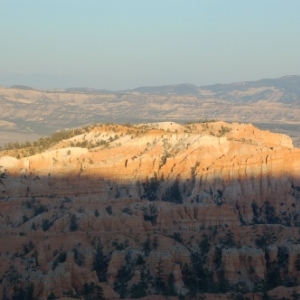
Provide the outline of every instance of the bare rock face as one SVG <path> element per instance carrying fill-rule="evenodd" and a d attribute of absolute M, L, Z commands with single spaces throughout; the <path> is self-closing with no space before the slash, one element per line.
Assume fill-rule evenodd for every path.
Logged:
<path fill-rule="evenodd" d="M 223 122 L 203 123 L 182 125 L 170 122 L 131 126 L 109 125 L 94 126 L 84 133 L 60 141 L 45 151 L 17 159 L 6 154 L 0 157 L 0 183 L 2 190 L 0 201 L 0 251 L 1 271 L 0 294 L 10 298 L 25 294 L 41 299 L 52 297 L 74 297 L 139 298 L 149 295 L 193 295 L 199 293 L 214 294 L 257 292 L 269 290 L 279 285 L 293 286 L 299 283 L 300 255 L 298 235 L 300 200 L 300 149 L 294 148 L 290 138 L 284 135 L 261 131 L 249 124 L 228 124 Z M 25 153 L 20 150 L 20 157 Z M 79 147 L 83 143 L 86 147 Z"/>

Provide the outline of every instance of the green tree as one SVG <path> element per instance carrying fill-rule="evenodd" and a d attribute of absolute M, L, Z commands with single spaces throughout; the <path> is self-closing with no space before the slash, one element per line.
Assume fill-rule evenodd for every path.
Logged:
<path fill-rule="evenodd" d="M 108 259 L 103 253 L 103 247 L 100 241 L 96 249 L 96 251 L 93 264 L 93 270 L 95 270 L 97 274 L 99 281 L 102 282 L 106 281 L 107 270 L 108 266 Z"/>
<path fill-rule="evenodd" d="M 173 273 L 169 274 L 167 283 L 166 285 L 164 294 L 167 296 L 177 296 L 177 293 L 176 293 L 174 284 L 175 280 Z"/>
<path fill-rule="evenodd" d="M 143 250 L 146 256 L 148 256 L 150 254 L 151 250 L 151 242 L 149 236 L 143 245 Z"/>
<path fill-rule="evenodd" d="M 139 282 L 139 283 L 132 286 L 130 293 L 131 293 L 130 297 L 134 299 L 137 298 L 141 298 L 147 296 L 147 286 L 145 282 Z"/>
<path fill-rule="evenodd" d="M 81 294 L 84 298 L 86 300 L 93 300 L 95 299 L 100 300 L 104 299 L 103 295 L 103 291 L 101 287 L 102 286 L 97 285 L 96 286 L 94 282 L 92 282 L 89 284 L 85 283 L 82 289 Z"/>
<path fill-rule="evenodd" d="M 122 299 L 128 296 L 129 293 L 127 283 L 128 285 L 128 281 L 132 278 L 133 274 L 133 270 L 131 260 L 131 253 L 129 252 L 126 256 L 124 265 L 120 268 L 117 275 L 117 279 L 114 285 L 114 289 L 119 293 L 121 299 Z"/>
<path fill-rule="evenodd" d="M 156 270 L 155 287 L 158 294 L 163 294 L 163 293 L 165 289 L 165 283 L 163 279 L 163 271 L 162 260 L 160 256 Z"/>
<path fill-rule="evenodd" d="M 167 188 L 162 198 L 163 201 L 171 202 L 174 203 L 179 204 L 183 203 L 183 201 L 181 193 L 179 186 L 179 182 L 177 178 L 171 187 Z"/>
<path fill-rule="evenodd" d="M 51 293 L 47 298 L 47 300 L 54 300 L 58 298 L 52 291 Z"/>
<path fill-rule="evenodd" d="M 300 254 L 297 254 L 296 259 L 294 263 L 295 267 L 297 271 L 300 271 Z"/>
<path fill-rule="evenodd" d="M 157 250 L 158 245 L 159 245 L 157 236 L 155 236 L 152 243 L 152 246 L 154 250 Z"/>
<path fill-rule="evenodd" d="M 160 186 L 160 182 L 158 179 L 156 171 L 154 174 L 154 177 L 151 177 L 150 180 L 147 178 L 146 182 L 142 185 L 144 189 L 145 194 L 144 197 L 146 197 L 148 200 L 153 201 L 158 199 L 158 191 Z"/>

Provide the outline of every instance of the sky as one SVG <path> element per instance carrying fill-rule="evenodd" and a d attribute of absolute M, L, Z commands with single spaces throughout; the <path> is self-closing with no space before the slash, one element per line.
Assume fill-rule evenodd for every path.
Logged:
<path fill-rule="evenodd" d="M 129 89 L 142 86 L 152 86 L 185 83 L 200 85 L 256 80 L 264 78 L 275 78 L 287 75 L 300 75 L 300 0 L 141 0 L 0 0 L 0 86 L 23 85 L 45 89 L 76 87 L 85 87 L 114 90 Z"/>

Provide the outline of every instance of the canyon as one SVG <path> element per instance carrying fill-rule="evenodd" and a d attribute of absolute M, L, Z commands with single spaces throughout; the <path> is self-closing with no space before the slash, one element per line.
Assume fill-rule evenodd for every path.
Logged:
<path fill-rule="evenodd" d="M 184 124 L 169 121 L 134 124 L 103 123 L 57 132 L 46 138 L 0 151 L 0 262 L 0 294 L 3 299 L 120 299 L 144 298 L 157 299 L 167 296 L 171 299 L 262 299 L 297 299 L 300 288 L 300 248 L 299 244 L 300 206 L 300 149 L 295 147 L 291 138 L 287 135 L 261 130 L 250 124 L 207 121 Z"/>

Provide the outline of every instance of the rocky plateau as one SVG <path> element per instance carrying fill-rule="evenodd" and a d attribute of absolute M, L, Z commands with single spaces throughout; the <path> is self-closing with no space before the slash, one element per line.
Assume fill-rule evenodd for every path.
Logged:
<path fill-rule="evenodd" d="M 300 149 L 293 146 L 292 139 L 286 135 L 261 130 L 250 124 L 217 122 L 200 122 L 181 125 L 173 121 L 122 125 L 110 123 L 98 124 L 56 133 L 33 143 L 25 143 L 0 152 L 0 294 L 3 299 L 112 299 L 124 298 L 165 299 L 275 299 L 298 299 L 300 288 L 300 213 Z"/>

